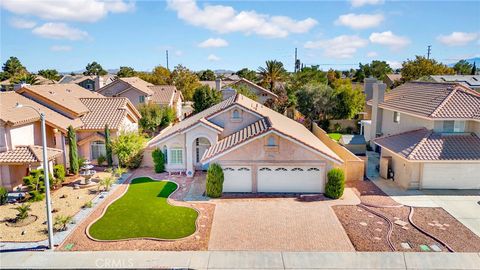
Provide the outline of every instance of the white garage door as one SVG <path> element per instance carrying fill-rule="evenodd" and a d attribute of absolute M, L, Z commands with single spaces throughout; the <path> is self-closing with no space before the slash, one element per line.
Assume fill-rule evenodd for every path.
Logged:
<path fill-rule="evenodd" d="M 280 192 L 297 193 L 295 192 L 304 193 L 324 193 L 325 180 L 324 169 L 323 167 L 285 166 L 259 166 L 258 171 L 258 192 Z"/>
<path fill-rule="evenodd" d="M 224 177 L 223 192 L 252 192 L 252 174 L 251 167 L 247 166 L 223 166 Z"/>
<path fill-rule="evenodd" d="M 463 163 L 450 164 L 428 163 L 424 163 L 423 174 L 422 188 L 429 189 L 480 189 L 480 163 L 471 163 L 467 164 Z"/>

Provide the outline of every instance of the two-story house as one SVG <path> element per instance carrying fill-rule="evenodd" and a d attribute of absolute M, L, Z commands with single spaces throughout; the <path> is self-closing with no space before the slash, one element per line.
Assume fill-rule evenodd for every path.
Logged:
<path fill-rule="evenodd" d="M 153 166 L 151 152 L 155 149 L 160 149 L 166 157 L 166 170 L 185 172 L 187 176 L 193 176 L 196 170 L 205 170 L 211 162 L 220 164 L 224 171 L 224 192 L 324 192 L 327 171 L 343 162 L 336 154 L 319 139 L 301 124 L 258 103 L 240 94 L 235 95 L 207 109 L 165 129 L 158 135 L 148 142 L 144 157 L 143 166 Z"/>
<path fill-rule="evenodd" d="M 387 164 L 394 173 L 394 181 L 404 188 L 443 189 L 480 189 L 480 94 L 464 85 L 456 83 L 410 82 L 402 85 L 385 94 L 385 84 L 374 84 L 373 89 L 373 97 L 368 103 L 372 109 L 371 127 L 369 132 L 374 144 L 380 146 L 381 158 L 388 160 L 382 164 Z"/>
<path fill-rule="evenodd" d="M 115 76 L 110 74 L 104 75 L 86 75 L 80 74 L 78 75 L 65 75 L 60 79 L 58 83 L 63 84 L 70 84 L 74 83 L 88 90 L 92 91 L 96 91 L 101 88 L 111 83 L 115 80 Z"/>
<path fill-rule="evenodd" d="M 240 78 L 236 80 L 232 81 L 226 81 L 218 78 L 214 81 L 200 81 L 201 84 L 209 86 L 211 88 L 221 92 L 223 100 L 227 99 L 236 94 L 235 87 L 243 86 L 257 96 L 257 101 L 263 105 L 268 99 L 275 99 L 279 97 L 276 94 L 267 89 L 248 80 L 244 78 Z"/>

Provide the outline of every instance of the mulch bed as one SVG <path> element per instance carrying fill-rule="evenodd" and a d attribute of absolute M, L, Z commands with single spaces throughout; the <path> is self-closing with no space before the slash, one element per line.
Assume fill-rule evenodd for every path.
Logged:
<path fill-rule="evenodd" d="M 27 218 L 17 221 L 15 219 L 9 220 L 5 223 L 6 226 L 13 227 L 23 227 L 28 225 L 36 221 L 39 218 L 35 215 L 29 215 Z"/>
<path fill-rule="evenodd" d="M 387 239 L 388 225 L 385 220 L 370 213 L 358 206 L 332 206 L 334 211 L 342 224 L 354 246 L 357 251 L 392 251 L 387 243 Z M 443 208 L 428 208 L 414 208 L 413 220 L 415 224 L 447 244 L 457 252 L 476 252 L 480 251 L 480 238 L 449 214 Z M 410 207 L 380 208 L 369 208 L 384 215 L 391 221 L 399 220 L 409 223 L 403 227 L 393 223 L 393 229 L 391 239 L 397 251 L 414 252 L 422 251 L 419 245 L 437 245 L 443 251 L 448 251 L 446 247 L 421 232 L 412 226 L 408 221 Z M 395 201 L 385 194 L 370 181 L 348 182 L 348 186 L 352 187 L 360 198 L 362 202 L 374 205 L 390 206 L 399 205 Z M 407 250 L 401 246 L 401 243 L 408 243 L 411 248 Z"/>
<path fill-rule="evenodd" d="M 128 185 L 125 184 L 118 188 L 98 207 L 94 211 L 91 215 L 80 224 L 62 244 L 59 249 L 75 251 L 82 250 L 98 251 L 103 250 L 151 250 L 158 251 L 162 250 L 167 251 L 202 250 L 207 250 L 213 218 L 215 208 L 214 204 L 207 203 L 185 202 L 179 200 L 186 195 L 187 189 L 179 189 L 169 198 L 174 205 L 188 206 L 194 208 L 200 213 L 197 222 L 197 232 L 189 237 L 179 240 L 161 240 L 139 239 L 120 241 L 95 241 L 88 238 L 85 232 L 88 225 L 101 215 L 105 207 L 112 201 L 123 194 Z M 130 177 L 132 179 L 136 177 L 147 175 L 140 172 Z M 152 178 L 158 178 L 153 175 Z"/>

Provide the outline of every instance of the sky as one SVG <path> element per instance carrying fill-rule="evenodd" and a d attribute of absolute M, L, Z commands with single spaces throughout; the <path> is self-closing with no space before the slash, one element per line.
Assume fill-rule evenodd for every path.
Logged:
<path fill-rule="evenodd" d="M 208 1 L 184 0 L 148 1 L 113 0 L 109 1 L 93 0 L 0 0 L 0 59 L 3 64 L 10 56 L 17 56 L 30 72 L 35 72 L 40 69 L 54 68 L 62 72 L 83 70 L 88 62 L 97 61 L 106 69 L 116 69 L 122 66 L 129 66 L 142 71 L 147 71 L 158 65 L 166 66 L 165 50 L 169 50 L 169 68 L 182 64 L 193 70 L 216 69 L 238 70 L 245 67 L 255 69 L 264 65 L 265 61 L 275 59 L 283 62 L 287 70 L 293 70 L 295 47 L 298 51 L 298 58 L 306 65 L 319 65 L 323 69 L 333 68 L 346 69 L 357 67 L 359 62 L 365 63 L 375 60 L 385 60 L 394 68 L 400 67 L 402 61 L 427 54 L 427 46 L 431 44 L 431 57 L 446 64 L 462 59 L 480 56 L 480 1 L 398 1 L 376 0 L 326 1 Z"/>

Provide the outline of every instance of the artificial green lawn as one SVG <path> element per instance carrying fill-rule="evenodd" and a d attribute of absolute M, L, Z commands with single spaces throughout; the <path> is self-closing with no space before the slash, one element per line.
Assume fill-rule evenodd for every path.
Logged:
<path fill-rule="evenodd" d="M 342 134 L 338 133 L 328 133 L 328 136 L 332 139 L 338 142 L 342 136 Z"/>
<path fill-rule="evenodd" d="M 155 181 L 147 177 L 133 179 L 126 194 L 109 206 L 105 214 L 89 228 L 89 234 L 94 238 L 100 240 L 119 240 L 123 239 L 144 237 L 166 239 L 176 239 L 185 237 L 194 233 L 196 229 L 195 221 L 196 221 L 198 214 L 194 209 L 186 207 L 174 206 L 167 203 L 167 199 L 170 194 L 176 190 L 177 184 L 167 181 Z"/>

